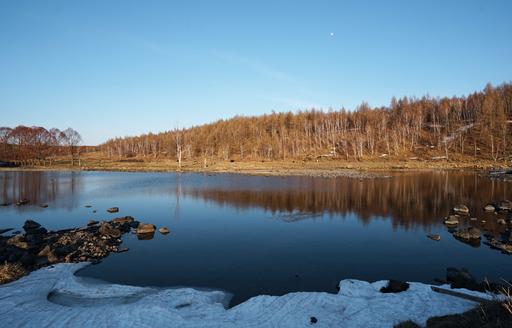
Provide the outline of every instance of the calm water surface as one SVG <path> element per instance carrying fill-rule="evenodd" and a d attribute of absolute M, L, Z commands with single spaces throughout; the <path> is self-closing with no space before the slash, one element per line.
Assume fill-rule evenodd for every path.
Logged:
<path fill-rule="evenodd" d="M 20 228 L 26 219 L 34 219 L 49 229 L 67 228 L 86 224 L 89 219 L 99 220 L 130 215 L 141 221 L 168 227 L 172 232 L 165 237 L 156 232 L 154 239 L 140 241 L 132 234 L 123 236 L 124 245 L 130 248 L 129 252 L 109 255 L 101 264 L 88 267 L 78 274 L 112 282 L 144 286 L 186 286 L 227 290 L 233 294 L 232 306 L 259 294 L 281 295 L 293 291 L 319 291 L 334 292 L 340 279 L 353 278 L 372 281 L 392 278 L 413 281 L 432 282 L 435 277 L 443 278 L 447 267 L 466 267 L 479 278 L 487 277 L 494 280 L 512 278 L 512 258 L 485 246 L 473 247 L 455 240 L 443 225 L 442 220 L 456 203 L 465 203 L 470 207 L 472 215 L 487 221 L 484 225 L 479 221 L 474 225 L 495 233 L 504 228 L 496 224 L 496 215 L 483 213 L 481 207 L 491 200 L 512 199 L 512 183 L 490 181 L 473 173 L 431 172 L 395 174 L 392 178 L 360 181 L 346 178 L 276 177 L 260 177 L 224 174 L 220 175 L 152 173 L 61 172 L 0 172 L 0 202 L 13 202 L 22 198 L 31 199 L 31 205 L 0 207 L 0 228 Z M 429 233 L 441 234 L 442 239 L 438 243 L 425 237 Z M 118 205 L 120 213 L 108 214 L 105 209 Z M 45 209 L 38 207 L 41 202 L 50 206 Z"/>

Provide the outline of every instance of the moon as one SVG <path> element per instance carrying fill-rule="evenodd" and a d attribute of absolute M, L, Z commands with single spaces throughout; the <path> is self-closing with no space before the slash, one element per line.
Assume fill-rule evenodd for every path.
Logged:
<path fill-rule="evenodd" d="M 330 36 L 333 37 L 334 37 L 335 33 L 334 32 L 330 32 Z"/>

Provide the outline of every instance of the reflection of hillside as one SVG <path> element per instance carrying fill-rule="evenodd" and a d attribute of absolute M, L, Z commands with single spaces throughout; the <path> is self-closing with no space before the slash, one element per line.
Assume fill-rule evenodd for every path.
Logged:
<path fill-rule="evenodd" d="M 241 209 L 255 207 L 262 208 L 273 213 L 293 213 L 297 212 L 315 214 L 321 213 L 342 215 L 354 211 L 364 223 L 376 216 L 391 217 L 393 225 L 408 228 L 416 226 L 427 226 L 440 223 L 454 205 L 461 202 L 469 205 L 473 214 L 481 215 L 481 207 L 491 200 L 507 198 L 506 185 L 481 178 L 474 174 L 465 174 L 441 172 L 433 173 L 426 173 L 398 175 L 390 179 L 380 179 L 360 181 L 352 179 L 300 179 L 292 188 L 268 189 L 253 190 L 218 188 L 188 188 L 184 193 L 195 198 Z"/>
<path fill-rule="evenodd" d="M 32 205 L 36 205 L 44 203 L 53 203 L 57 200 L 63 199 L 80 191 L 81 189 L 81 176 L 74 172 L 67 173 L 51 172 L 20 172 L 4 172 L 0 173 L 0 202 L 5 203 L 15 203 L 21 199 L 28 199 Z M 66 207 L 70 208 L 74 205 L 68 202 Z M 24 207 L 18 207 L 21 209 Z"/>

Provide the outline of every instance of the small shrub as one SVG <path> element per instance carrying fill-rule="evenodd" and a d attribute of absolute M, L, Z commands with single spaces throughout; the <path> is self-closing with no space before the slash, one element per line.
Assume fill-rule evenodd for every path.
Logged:
<path fill-rule="evenodd" d="M 506 309 L 509 314 L 512 315 L 512 284 L 508 283 L 507 281 L 507 285 L 500 288 L 499 293 L 503 298 L 502 302 L 502 306 Z"/>

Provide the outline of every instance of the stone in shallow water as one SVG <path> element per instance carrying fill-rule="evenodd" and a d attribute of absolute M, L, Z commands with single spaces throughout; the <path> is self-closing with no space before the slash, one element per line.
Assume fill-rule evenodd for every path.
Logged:
<path fill-rule="evenodd" d="M 459 221 L 458 216 L 453 215 L 449 215 L 451 216 L 445 218 L 444 223 L 446 225 L 450 226 L 454 226 L 458 225 Z"/>
<path fill-rule="evenodd" d="M 108 209 L 107 208 L 107 212 L 111 213 L 115 213 L 119 212 L 119 208 L 117 207 L 112 207 Z"/>
<path fill-rule="evenodd" d="M 512 211 L 512 201 L 508 200 L 502 200 L 504 201 L 500 201 L 497 205 L 497 208 L 502 211 Z"/>
<path fill-rule="evenodd" d="M 30 202 L 29 201 L 28 199 L 23 199 L 19 200 L 16 204 L 17 206 L 21 206 L 26 205 Z"/>
<path fill-rule="evenodd" d="M 484 208 L 485 211 L 489 212 L 493 212 L 495 211 L 495 207 L 491 204 L 487 204 Z"/>
<path fill-rule="evenodd" d="M 479 229 L 477 228 L 472 227 L 464 229 L 463 229 L 456 231 L 453 235 L 457 238 L 463 239 L 466 240 L 479 240 L 481 237 L 481 233 Z"/>
<path fill-rule="evenodd" d="M 139 234 L 148 234 L 153 233 L 155 232 L 156 228 L 153 224 L 148 224 L 140 222 L 136 230 L 136 233 Z"/>
<path fill-rule="evenodd" d="M 159 227 L 159 231 L 160 233 L 166 235 L 164 234 L 168 234 L 170 233 L 169 229 L 165 227 L 161 227 L 160 229 Z"/>
<path fill-rule="evenodd" d="M 439 241 L 441 238 L 441 236 L 437 234 L 428 234 L 427 237 L 435 241 Z"/>
<path fill-rule="evenodd" d="M 454 212 L 462 214 L 467 214 L 469 213 L 469 209 L 466 205 L 462 204 L 458 204 L 460 205 L 457 205 L 453 208 Z"/>

